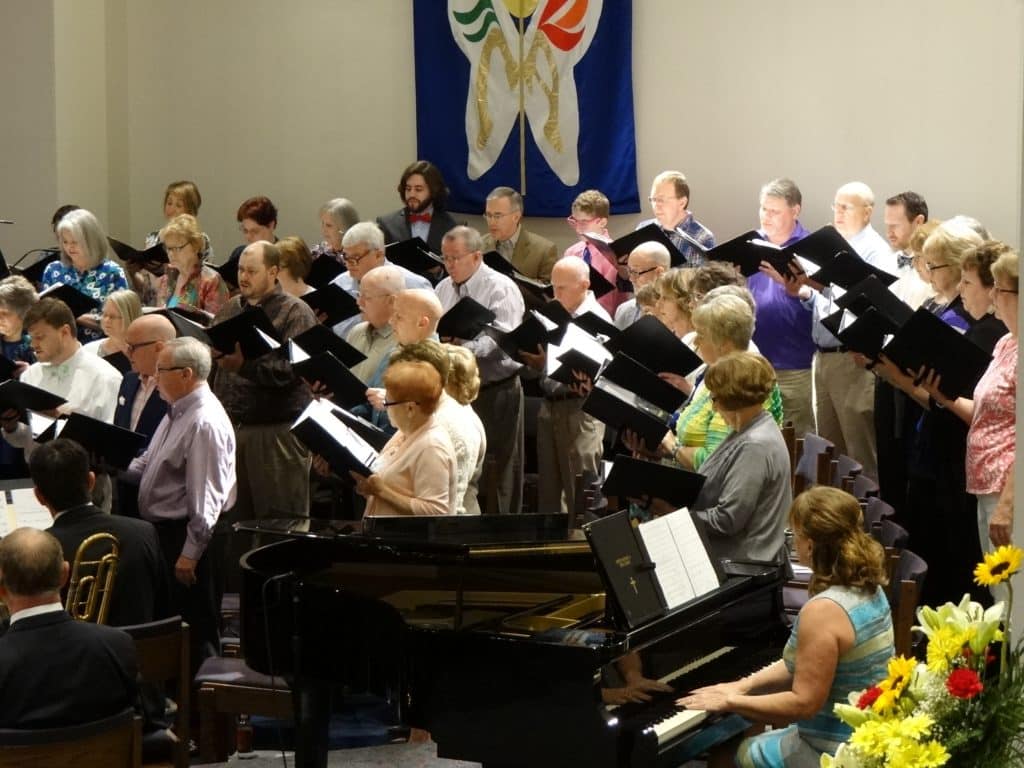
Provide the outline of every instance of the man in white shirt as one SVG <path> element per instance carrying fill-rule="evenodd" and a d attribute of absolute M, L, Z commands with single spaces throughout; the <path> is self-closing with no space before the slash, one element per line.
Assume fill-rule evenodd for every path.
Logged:
<path fill-rule="evenodd" d="M 343 236 L 343 259 L 347 270 L 334 279 L 332 283 L 340 287 L 356 299 L 360 296 L 362 279 L 369 271 L 385 265 L 393 267 L 401 273 L 404 288 L 419 288 L 431 290 L 432 286 L 428 279 L 400 266 L 392 264 L 385 257 L 385 235 L 379 226 L 372 222 L 359 222 L 348 229 Z M 361 320 L 359 315 L 341 321 L 332 328 L 336 334 L 342 338 Z"/>
<path fill-rule="evenodd" d="M 603 452 L 604 424 L 582 410 L 583 397 L 565 385 L 544 376 L 540 381 L 544 397 L 538 413 L 537 431 L 538 509 L 544 513 L 568 512 L 574 504 L 576 475 L 581 473 L 587 482 L 598 478 L 598 468 Z M 578 317 L 589 312 L 606 321 L 611 320 L 590 289 L 589 270 L 582 260 L 570 256 L 557 261 L 550 276 L 555 298 L 571 316 Z M 546 351 L 541 349 L 538 354 L 521 353 L 521 357 L 532 369 L 543 371 L 546 364 Z"/>
<path fill-rule="evenodd" d="M 477 338 L 453 341 L 472 351 L 476 357 L 481 377 L 480 393 L 473 406 L 485 428 L 488 458 L 493 458 L 497 477 L 497 512 L 502 513 L 519 513 L 522 508 L 524 441 L 524 397 L 519 375 L 521 365 L 505 355 L 492 337 L 480 334 Z M 469 297 L 495 313 L 495 325 L 509 331 L 522 323 L 524 303 L 519 287 L 509 278 L 488 267 L 482 260 L 482 243 L 479 233 L 469 227 L 459 226 L 448 232 L 442 240 L 442 253 L 449 276 L 437 284 L 436 293 L 446 313 L 464 297 Z M 488 478 L 482 477 L 479 486 L 489 488 Z"/>
<path fill-rule="evenodd" d="M 849 455 L 861 463 L 865 474 L 877 478 L 876 437 L 874 427 L 874 376 L 859 366 L 835 336 L 824 328 L 821 319 L 836 311 L 834 289 L 828 285 L 819 291 L 801 285 L 801 300 L 813 310 L 812 338 L 817 349 L 814 356 L 815 409 L 818 433 L 835 444 L 837 453 Z M 832 206 L 834 214 L 833 225 L 864 262 L 896 275 L 896 260 L 885 240 L 870 225 L 874 204 L 873 191 L 863 182 L 850 182 L 837 189 Z"/>
<path fill-rule="evenodd" d="M 671 259 L 668 250 L 663 244 L 655 241 L 640 243 L 627 257 L 627 274 L 633 286 L 634 294 L 643 286 L 653 283 L 656 279 L 671 267 Z M 634 297 L 624 302 L 617 308 L 613 322 L 620 330 L 624 330 L 638 320 L 643 314 Z"/>
<path fill-rule="evenodd" d="M 109 423 L 113 422 L 122 375 L 117 369 L 98 356 L 85 352 L 77 338 L 77 327 L 71 310 L 61 300 L 45 298 L 30 308 L 25 317 L 24 326 L 30 336 L 37 362 L 30 365 L 22 375 L 21 381 L 64 398 L 67 402 L 55 411 L 47 414 L 52 417 L 75 412 Z M 37 445 L 28 424 L 21 422 L 22 414 L 14 409 L 1 414 L 4 439 L 13 446 L 24 449 L 27 460 Z M 93 492 L 93 503 L 109 513 L 111 504 L 111 485 L 109 475 L 100 474 Z"/>
<path fill-rule="evenodd" d="M 928 207 L 926 201 L 917 192 L 905 191 L 887 199 L 884 217 L 887 239 L 895 254 L 898 278 L 889 289 L 902 300 L 916 310 L 933 294 L 933 287 L 922 278 L 914 264 L 910 247 L 911 239 L 919 226 L 928 220 Z"/>

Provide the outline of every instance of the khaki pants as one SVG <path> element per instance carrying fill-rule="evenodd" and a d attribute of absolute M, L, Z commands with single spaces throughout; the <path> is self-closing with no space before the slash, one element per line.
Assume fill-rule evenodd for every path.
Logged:
<path fill-rule="evenodd" d="M 540 406 L 537 429 L 538 503 L 538 511 L 544 513 L 568 512 L 574 504 L 576 474 L 583 474 L 591 480 L 597 479 L 598 467 L 603 451 L 604 424 L 581 410 L 582 398 L 563 400 L 545 400 Z"/>
<path fill-rule="evenodd" d="M 874 479 L 878 477 L 875 433 L 873 416 L 875 379 L 872 373 L 857 367 L 850 355 L 843 352 L 819 352 L 814 355 L 814 382 L 816 415 L 818 434 L 835 444 L 837 453 L 846 454 L 862 464 L 864 474 Z"/>
<path fill-rule="evenodd" d="M 813 380 L 812 369 L 777 370 L 776 374 L 783 404 L 784 421 L 792 422 L 797 437 L 801 437 L 809 432 L 817 434 L 816 430 L 813 405 Z"/>

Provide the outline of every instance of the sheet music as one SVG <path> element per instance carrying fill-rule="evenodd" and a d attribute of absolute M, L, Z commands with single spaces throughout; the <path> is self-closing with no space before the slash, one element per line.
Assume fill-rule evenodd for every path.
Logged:
<path fill-rule="evenodd" d="M 650 559 L 655 565 L 655 576 L 664 596 L 667 608 L 671 610 L 694 598 L 695 592 L 685 565 L 676 544 L 669 525 L 669 516 L 665 516 L 640 524 L 639 532 Z"/>
<path fill-rule="evenodd" d="M 342 421 L 334 414 L 332 405 L 327 402 L 314 399 L 295 423 L 308 418 L 319 425 L 340 445 L 347 449 L 357 461 L 372 470 L 378 457 L 378 452 L 354 430 Z"/>
<path fill-rule="evenodd" d="M 699 534 L 688 509 L 684 507 L 666 516 L 675 544 L 685 564 L 695 593 L 699 596 L 718 588 L 720 584 L 716 571 L 702 539 Z"/>
<path fill-rule="evenodd" d="M 57 420 L 34 411 L 27 411 L 30 431 L 35 440 L 52 425 Z M 60 429 L 64 428 L 61 425 Z"/>
<path fill-rule="evenodd" d="M 271 350 L 275 350 L 280 348 L 281 344 L 276 340 L 267 334 L 259 328 L 255 328 L 256 331 L 262 339 L 268 346 Z"/>
<path fill-rule="evenodd" d="M 559 328 L 558 324 L 554 322 L 542 313 L 537 310 L 530 310 L 530 312 L 542 325 L 547 332 L 551 332 Z"/>
<path fill-rule="evenodd" d="M 655 577 L 662 591 L 668 610 L 673 609 L 720 586 L 717 574 L 688 509 L 684 507 L 654 520 L 640 524 L 639 532 L 649 557 L 655 564 Z"/>
<path fill-rule="evenodd" d="M 28 488 L 0 492 L 0 506 L 3 510 L 0 514 L 0 538 L 20 527 L 28 527 L 45 530 L 51 527 L 53 523 L 52 517 L 48 510 L 36 499 L 33 489 Z"/>
<path fill-rule="evenodd" d="M 288 340 L 289 362 L 293 363 L 299 363 L 310 359 L 310 355 L 299 345 L 292 340 Z"/>
<path fill-rule="evenodd" d="M 598 340 L 574 324 L 569 324 L 566 328 L 561 344 L 549 344 L 547 352 L 547 375 L 551 376 L 561 365 L 559 356 L 570 350 L 575 350 L 597 363 L 601 364 L 611 359 L 612 355 Z"/>

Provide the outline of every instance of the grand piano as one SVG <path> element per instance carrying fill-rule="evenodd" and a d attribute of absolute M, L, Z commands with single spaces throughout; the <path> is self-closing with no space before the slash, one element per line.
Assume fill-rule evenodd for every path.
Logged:
<path fill-rule="evenodd" d="M 401 723 L 430 731 L 440 757 L 480 762 L 488 768 L 520 766 L 674 766 L 689 758 L 720 719 L 678 709 L 668 693 L 642 705 L 605 706 L 600 689 L 618 685 L 616 662 L 638 654 L 646 677 L 661 679 L 679 692 L 748 673 L 779 657 L 786 635 L 781 600 L 784 569 L 764 564 L 727 564 L 721 587 L 632 630 L 619 622 L 586 540 L 566 528 L 566 515 L 522 515 L 375 521 L 359 524 L 312 520 L 270 520 L 241 527 L 279 540 L 248 552 L 242 559 L 242 645 L 247 663 L 255 670 L 287 678 L 295 696 L 297 724 L 296 765 L 301 768 L 326 766 L 330 704 L 345 690 L 378 692 L 392 702 Z"/>

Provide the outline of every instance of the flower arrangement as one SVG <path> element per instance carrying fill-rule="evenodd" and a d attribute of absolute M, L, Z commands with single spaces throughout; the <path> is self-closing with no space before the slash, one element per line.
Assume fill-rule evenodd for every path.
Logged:
<path fill-rule="evenodd" d="M 982 586 L 1006 584 L 1010 598 L 986 610 L 966 595 L 957 606 L 949 602 L 937 609 L 923 607 L 918 610 L 919 629 L 928 637 L 925 661 L 900 657 L 890 659 L 885 680 L 851 697 L 849 704 L 835 705 L 836 715 L 854 729 L 852 735 L 834 756 L 822 755 L 821 768 L 930 768 L 939 766 L 983 768 L 1006 768 L 1024 764 L 1024 646 L 1012 647 L 1009 617 L 1013 598 L 1011 579 L 1024 562 L 1024 550 L 1004 545 L 986 556 L 974 571 L 975 581 Z"/>

